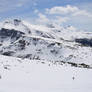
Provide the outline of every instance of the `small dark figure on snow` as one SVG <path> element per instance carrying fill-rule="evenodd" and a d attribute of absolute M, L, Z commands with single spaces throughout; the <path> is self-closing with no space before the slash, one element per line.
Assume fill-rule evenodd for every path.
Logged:
<path fill-rule="evenodd" d="M 75 78 L 76 77 L 72 77 L 73 81 Z"/>
<path fill-rule="evenodd" d="M 2 78 L 0 74 L 0 80 Z"/>

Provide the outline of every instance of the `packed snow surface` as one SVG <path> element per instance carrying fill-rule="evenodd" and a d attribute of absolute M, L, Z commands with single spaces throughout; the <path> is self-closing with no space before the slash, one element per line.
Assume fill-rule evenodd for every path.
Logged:
<path fill-rule="evenodd" d="M 0 92 L 92 92 L 92 71 L 91 69 L 77 68 L 64 65 L 55 65 L 49 62 L 45 61 L 35 60 L 21 59 L 12 57 L 8 57 L 0 55 L 0 77 L 1 75 L 0 84 Z"/>

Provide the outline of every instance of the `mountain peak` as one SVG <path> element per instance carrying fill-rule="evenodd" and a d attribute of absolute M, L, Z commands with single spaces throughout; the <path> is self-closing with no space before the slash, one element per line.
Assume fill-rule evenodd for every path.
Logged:
<path fill-rule="evenodd" d="M 66 27 L 66 28 L 62 26 L 54 25 L 52 24 L 47 26 L 47 25 L 32 24 L 28 22 L 20 20 L 21 19 L 14 19 L 12 20 L 8 20 L 3 22 L 2 25 L 0 23 L 1 27 L 1 30 L 3 28 L 11 30 L 13 29 L 17 31 L 23 32 L 25 35 L 30 36 L 36 36 L 45 38 L 58 39 L 56 40 L 60 39 L 59 40 L 63 39 L 68 40 L 74 40 L 76 38 L 86 38 L 84 37 L 89 38 L 92 36 L 92 34 L 87 34 L 83 32 L 77 30 L 75 27 L 71 26 Z"/>
<path fill-rule="evenodd" d="M 19 19 L 14 19 L 12 20 L 8 20 L 4 21 L 3 25 L 4 23 L 4 25 L 11 24 L 17 26 L 21 23 L 23 22 Z"/>
<path fill-rule="evenodd" d="M 14 19 L 14 25 L 18 26 L 21 22 L 22 21 L 18 19 Z"/>
<path fill-rule="evenodd" d="M 22 32 L 26 34 L 28 34 L 30 30 L 31 29 L 27 29 L 29 28 L 23 23 L 24 22 L 19 19 L 14 19 L 12 20 L 7 20 L 1 23 L 1 27 L 0 29 L 2 29 L 2 28 L 12 30 L 12 29 L 15 30 Z"/>

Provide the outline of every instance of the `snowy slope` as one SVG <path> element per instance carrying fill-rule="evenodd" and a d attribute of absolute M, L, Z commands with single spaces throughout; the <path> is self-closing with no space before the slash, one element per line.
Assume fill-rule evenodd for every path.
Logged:
<path fill-rule="evenodd" d="M 39 36 L 41 36 L 47 38 L 54 38 L 55 34 L 52 33 L 54 32 L 50 33 L 49 28 L 48 28 L 44 26 L 38 25 L 34 25 L 27 22 L 15 19 L 14 20 L 10 20 L 6 21 L 3 22 L 1 28 L 9 29 L 12 30 L 12 29 L 25 33 L 25 35 Z"/>
<path fill-rule="evenodd" d="M 12 29 L 20 31 L 26 34 L 27 35 L 38 36 L 46 38 L 56 39 L 60 40 L 58 39 L 73 40 L 76 38 L 86 38 L 84 37 L 88 38 L 92 37 L 92 33 L 88 33 L 84 32 L 78 30 L 72 26 L 70 26 L 66 27 L 66 28 L 55 25 L 52 25 L 55 27 L 49 27 L 44 25 L 34 24 L 36 25 L 26 22 L 27 21 L 23 21 L 16 19 L 12 20 L 8 20 L 1 23 L 0 24 L 1 25 L 0 28 L 10 29 L 11 30 Z"/>
<path fill-rule="evenodd" d="M 16 19 L 15 20 L 8 21 L 10 20 L 5 21 L 2 23 L 0 23 L 0 92 L 92 92 L 92 38 L 92 33 L 90 33 L 79 31 L 75 28 L 71 26 L 67 27 L 66 28 L 55 25 L 53 25 L 53 27 L 46 25 L 42 25 L 36 24 L 38 25 L 31 24 L 27 22 Z"/>
<path fill-rule="evenodd" d="M 67 66 L 55 65 L 49 62 L 42 63 L 40 62 L 45 62 L 43 61 L 39 61 L 39 62 L 35 60 L 34 61 L 30 60 L 32 61 L 25 59 L 27 60 L 24 60 L 17 58 L 12 57 L 0 56 L 0 77 L 1 75 L 0 84 L 0 92 L 92 92 L 92 70 L 88 69 L 78 68 Z"/>
<path fill-rule="evenodd" d="M 15 20 L 7 21 L 3 22 L 2 27 L 1 25 L 0 36 L 0 54 L 3 55 L 16 57 L 21 58 L 27 58 L 33 60 L 45 60 L 49 61 L 54 62 L 58 61 L 59 62 L 63 61 L 64 62 L 80 63 L 87 64 L 91 66 L 92 66 L 92 45 L 91 40 L 87 40 L 87 42 L 85 42 L 85 39 L 83 38 L 91 39 L 92 35 L 92 33 L 87 33 L 80 31 L 79 31 L 75 28 L 71 26 L 65 28 L 63 27 L 59 27 L 56 25 L 53 26 L 55 27 L 50 27 L 41 25 L 37 25 L 31 24 L 27 22 L 16 19 Z M 80 40 L 83 39 L 82 43 L 86 43 L 86 44 L 82 44 L 81 45 Z M 77 43 L 76 41 L 77 38 Z M 90 42 L 91 44 L 89 44 Z"/>
<path fill-rule="evenodd" d="M 29 33 L 30 29 L 29 29 L 23 24 L 21 20 L 13 19 L 15 20 L 10 20 L 12 21 L 8 20 L 3 22 L 1 28 L 10 29 L 10 30 L 13 29 L 23 32 L 27 34 Z"/>

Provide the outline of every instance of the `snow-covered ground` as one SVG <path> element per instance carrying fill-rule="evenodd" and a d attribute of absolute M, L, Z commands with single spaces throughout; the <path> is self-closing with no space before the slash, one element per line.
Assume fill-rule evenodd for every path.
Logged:
<path fill-rule="evenodd" d="M 2 23 L 0 23 L 0 92 L 92 92 L 92 47 L 90 42 L 90 44 L 86 46 L 76 42 L 76 40 L 83 38 L 83 39 L 87 38 L 87 43 L 92 36 L 92 32 L 88 33 L 80 31 L 79 31 L 75 28 L 71 26 L 64 28 L 66 27 L 59 27 L 55 25 L 52 27 L 46 25 L 42 25 L 36 24 L 38 25 L 31 24 L 27 22 L 15 19 L 15 20 L 10 21 L 6 21 Z"/>
<path fill-rule="evenodd" d="M 1 75 L 0 84 L 0 92 L 92 92 L 92 71 L 91 69 L 77 68 L 64 65 L 63 66 L 59 65 L 55 65 L 49 62 L 41 61 L 31 60 L 25 59 L 25 60 L 17 58 L 12 57 L 8 57 L 0 55 L 0 77 Z"/>

